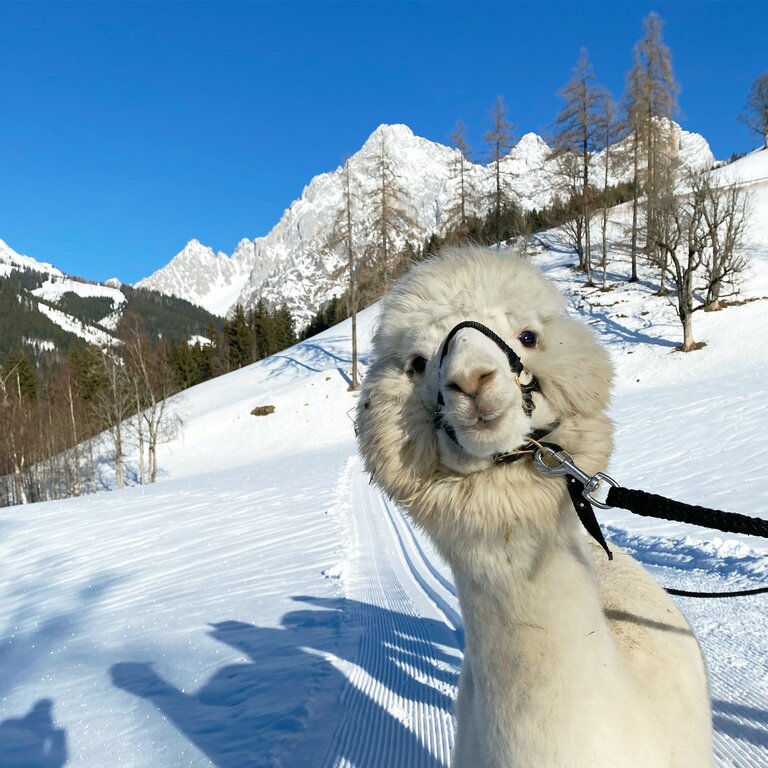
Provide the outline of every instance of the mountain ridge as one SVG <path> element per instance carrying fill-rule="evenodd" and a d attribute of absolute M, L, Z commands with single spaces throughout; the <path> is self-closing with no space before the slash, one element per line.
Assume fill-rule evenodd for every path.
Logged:
<path fill-rule="evenodd" d="M 287 303 L 299 328 L 305 326 L 322 305 L 343 293 L 343 277 L 346 260 L 340 246 L 330 247 L 333 229 L 343 205 L 343 166 L 314 176 L 266 236 L 241 240 L 231 257 L 219 254 L 229 261 L 230 275 L 224 291 L 222 260 L 213 265 L 213 250 L 208 247 L 206 256 L 193 260 L 188 252 L 193 240 L 168 264 L 135 284 L 186 297 L 218 315 L 227 315 L 237 303 L 248 309 L 263 299 L 272 307 Z M 377 184 L 377 165 L 385 153 L 409 199 L 403 205 L 412 225 L 406 236 L 395 236 L 395 246 L 402 248 L 407 240 L 416 246 L 434 234 L 444 234 L 449 222 L 449 213 L 458 200 L 458 181 L 455 165 L 460 156 L 457 150 L 419 136 L 404 124 L 380 124 L 349 159 L 353 201 L 353 223 L 361 243 L 370 232 Z M 501 161 L 502 185 L 524 210 L 539 209 L 552 205 L 562 187 L 547 142 L 536 133 L 526 133 Z M 465 177 L 474 194 L 469 202 L 470 212 L 481 217 L 487 210 L 493 187 L 493 166 L 466 161 Z M 672 135 L 684 164 L 691 167 L 711 167 L 715 160 L 705 139 L 674 124 Z M 611 183 L 625 182 L 630 173 L 611 170 Z M 596 168 L 601 167 L 601 155 L 597 153 Z"/>

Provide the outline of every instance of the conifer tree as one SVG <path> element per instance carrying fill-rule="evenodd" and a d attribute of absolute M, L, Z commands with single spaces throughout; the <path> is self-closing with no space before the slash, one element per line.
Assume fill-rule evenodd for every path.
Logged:
<path fill-rule="evenodd" d="M 36 403 L 38 399 L 38 388 L 35 370 L 24 350 L 14 349 L 8 353 L 5 364 L 2 369 L 3 377 L 10 380 L 10 386 L 19 401 L 25 401 L 32 404 Z"/>
<path fill-rule="evenodd" d="M 231 318 L 225 321 L 224 331 L 229 349 L 229 360 L 231 369 L 238 369 L 254 362 L 253 347 L 253 332 L 249 325 L 242 304 L 237 304 Z"/>
<path fill-rule="evenodd" d="M 283 303 L 272 315 L 272 324 L 273 330 L 272 334 L 271 347 L 269 354 L 274 354 L 284 350 L 296 343 L 296 338 L 293 318 L 287 304 Z"/>

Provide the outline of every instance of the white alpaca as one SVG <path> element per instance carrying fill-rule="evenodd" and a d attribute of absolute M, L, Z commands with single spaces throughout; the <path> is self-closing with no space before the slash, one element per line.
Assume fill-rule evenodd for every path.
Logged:
<path fill-rule="evenodd" d="M 561 478 L 543 477 L 527 458 L 508 464 L 494 462 L 494 457 L 525 444 L 531 431 L 556 425 L 547 439 L 564 447 L 587 473 L 604 469 L 611 450 L 611 424 L 607 416 L 612 373 L 608 357 L 586 329 L 565 314 L 565 300 L 535 268 L 521 259 L 482 249 L 455 250 L 414 267 L 385 298 L 373 345 L 373 359 L 363 386 L 357 420 L 361 450 L 376 483 L 400 503 L 433 540 L 453 571 L 466 628 L 466 647 L 456 708 L 457 728 L 453 768 L 704 768 L 712 765 L 711 717 L 705 664 L 691 628 L 661 587 L 629 556 L 616 550 L 613 562 L 585 536 Z M 440 366 L 442 342 L 456 323 L 477 320 L 505 339 L 540 384 L 530 414 L 523 409 L 521 391 L 502 349 L 475 329 L 463 329 L 453 337 Z M 441 421 L 434 418 L 438 395 L 442 395 Z"/>

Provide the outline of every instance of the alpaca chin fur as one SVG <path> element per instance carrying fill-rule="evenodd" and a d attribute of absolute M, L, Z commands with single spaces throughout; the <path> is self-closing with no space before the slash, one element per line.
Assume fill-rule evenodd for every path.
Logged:
<path fill-rule="evenodd" d="M 564 447 L 590 475 L 606 468 L 612 445 L 612 424 L 607 416 L 613 372 L 607 355 L 586 328 L 567 315 L 564 297 L 532 264 L 514 256 L 479 248 L 452 249 L 411 269 L 384 298 L 370 366 L 363 383 L 357 417 L 360 450 L 373 479 L 430 536 L 453 572 L 466 629 L 466 645 L 456 709 L 457 729 L 452 768 L 703 768 L 712 765 L 711 716 L 705 664 L 690 626 L 655 580 L 633 559 L 616 548 L 613 562 L 582 531 L 561 478 L 544 477 L 528 459 L 501 465 L 478 449 L 466 454 L 435 426 L 433 414 L 438 391 L 454 398 L 437 371 L 442 339 L 461 320 L 476 320 L 494 330 L 518 353 L 524 366 L 540 381 L 533 414 L 504 421 L 509 433 L 489 433 L 507 451 L 521 444 L 529 430 L 558 422 L 548 439 Z M 492 380 L 518 408 L 523 401 L 513 379 L 500 370 Z M 523 329 L 536 333 L 536 347 L 528 349 L 517 340 Z M 423 374 L 409 366 L 415 355 L 427 359 Z"/>

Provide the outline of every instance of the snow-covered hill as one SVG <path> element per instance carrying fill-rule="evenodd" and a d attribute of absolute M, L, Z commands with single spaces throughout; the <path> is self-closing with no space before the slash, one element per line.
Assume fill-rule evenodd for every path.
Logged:
<path fill-rule="evenodd" d="M 250 308 L 262 297 L 275 307 L 286 302 L 302 328 L 324 303 L 343 292 L 345 259 L 340 245 L 331 246 L 333 229 L 343 208 L 343 168 L 314 177 L 267 236 L 241 242 L 232 257 L 216 254 L 193 239 L 169 264 L 137 284 L 186 298 L 222 315 L 238 303 Z M 412 225 L 396 237 L 397 245 L 402 247 L 407 240 L 418 246 L 431 234 L 445 232 L 451 211 L 458 205 L 457 151 L 415 135 L 406 125 L 379 125 L 349 162 L 354 201 L 352 207 L 358 241 L 371 242 L 382 151 L 389 160 L 398 185 L 408 193 L 402 201 Z M 502 183 L 525 210 L 549 206 L 562 191 L 564 181 L 545 141 L 534 133 L 525 134 L 502 162 Z M 672 125 L 670 139 L 685 165 L 698 168 L 709 167 L 715 161 L 705 139 Z M 494 172 L 491 167 L 470 163 L 465 174 L 474 199 L 471 211 L 478 214 L 487 211 L 494 186 Z M 611 183 L 627 180 L 630 170 L 610 168 Z"/>
<path fill-rule="evenodd" d="M 368 482 L 356 453 L 351 417 L 356 397 L 347 390 L 351 328 L 346 322 L 271 358 L 186 391 L 175 402 L 184 419 L 183 433 L 160 450 L 161 481 L 157 485 L 1 511 L 0 530 L 0 766 L 180 768 L 267 766 L 330 768 L 341 766 L 438 768 L 446 765 L 453 736 L 451 714 L 462 650 L 462 625 L 450 574 L 421 535 Z M 673 351 L 680 337 L 672 307 L 642 283 L 622 283 L 629 267 L 616 250 L 608 293 L 582 287 L 570 268 L 573 258 L 552 233 L 543 234 L 533 258 L 569 297 L 571 309 L 589 323 L 609 350 L 618 374 L 612 414 L 616 424 L 616 447 L 608 472 L 624 484 L 703 504 L 768 518 L 768 348 L 759 341 L 768 316 L 768 180 L 758 181 L 767 153 L 754 153 L 732 170 L 752 180 L 751 264 L 742 305 L 696 317 L 696 333 L 708 346 L 687 356 Z M 764 768 L 768 735 L 768 616 L 765 596 L 723 601 L 678 599 L 700 638 L 710 667 L 718 768 Z M 636 517 L 609 509 L 599 515 L 614 542 L 630 550 L 666 585 L 695 589 L 742 588 L 768 581 L 768 542 Z M 360 317 L 363 357 L 376 319 L 375 306 Z M 250 415 L 258 405 L 275 405 L 271 416 Z"/>
<path fill-rule="evenodd" d="M 116 342 L 112 333 L 116 330 L 126 299 L 125 295 L 117 288 L 106 285 L 86 283 L 62 276 L 53 277 L 38 288 L 31 291 L 32 295 L 45 300 L 38 305 L 38 309 L 58 326 L 91 344 L 101 347 L 110 346 Z M 68 294 L 72 294 L 83 299 L 104 299 L 109 306 L 108 310 L 92 323 L 85 322 L 54 306 L 62 301 Z"/>
<path fill-rule="evenodd" d="M 18 271 L 32 271 L 48 275 L 59 277 L 63 276 L 62 272 L 52 265 L 48 263 L 38 261 L 31 257 L 19 254 L 2 240 L 0 240 L 0 277 L 9 275 L 10 273 Z"/>

